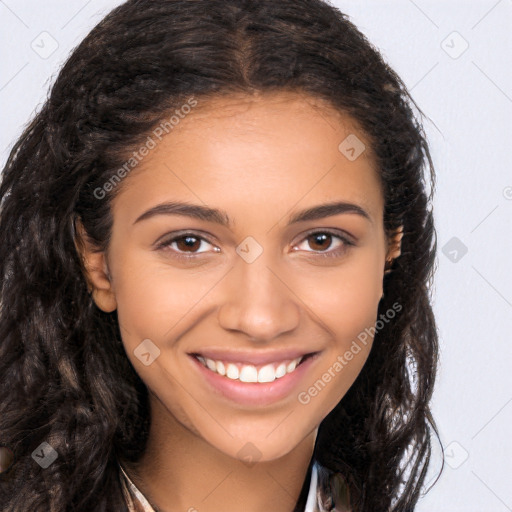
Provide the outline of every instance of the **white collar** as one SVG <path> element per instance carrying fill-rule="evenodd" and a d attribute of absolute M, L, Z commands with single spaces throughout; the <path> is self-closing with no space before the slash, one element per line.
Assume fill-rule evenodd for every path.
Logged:
<path fill-rule="evenodd" d="M 310 486 L 306 503 L 304 512 L 319 512 L 318 497 L 318 464 L 315 460 L 312 466 Z"/>

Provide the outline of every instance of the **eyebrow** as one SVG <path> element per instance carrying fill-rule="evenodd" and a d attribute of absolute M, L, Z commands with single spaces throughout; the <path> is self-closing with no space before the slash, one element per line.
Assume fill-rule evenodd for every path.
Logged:
<path fill-rule="evenodd" d="M 157 215 L 179 215 L 215 223 L 228 228 L 232 228 L 233 224 L 226 212 L 222 210 L 201 205 L 181 202 L 166 202 L 157 205 L 144 212 L 135 220 L 133 224 L 148 219 Z M 349 213 L 358 215 L 373 223 L 372 219 L 368 212 L 358 205 L 353 203 L 343 202 L 332 202 L 308 208 L 294 214 L 288 218 L 288 225 L 307 221 L 316 220 L 335 215 Z"/>

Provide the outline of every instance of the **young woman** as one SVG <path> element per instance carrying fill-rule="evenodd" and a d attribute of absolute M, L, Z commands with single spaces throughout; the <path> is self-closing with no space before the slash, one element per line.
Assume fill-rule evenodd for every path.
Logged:
<path fill-rule="evenodd" d="M 430 204 L 435 175 L 424 133 L 404 84 L 345 15 L 321 0 L 130 0 L 111 12 L 74 51 L 57 78 L 49 98 L 13 149 L 0 179 L 0 251 L 0 443 L 12 456 L 0 479 L 1 510 L 13 512 L 180 511 L 412 511 L 418 500 L 430 457 L 430 434 L 437 431 L 429 410 L 437 363 L 437 335 L 428 292 L 435 256 L 435 234 Z"/>

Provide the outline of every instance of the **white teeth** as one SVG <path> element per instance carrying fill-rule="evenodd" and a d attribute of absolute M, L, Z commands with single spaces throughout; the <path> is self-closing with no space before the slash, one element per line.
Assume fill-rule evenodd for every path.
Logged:
<path fill-rule="evenodd" d="M 300 357 L 288 362 L 268 364 L 262 367 L 258 370 L 255 365 L 246 365 L 229 363 L 225 364 L 221 361 L 216 361 L 201 356 L 197 356 L 204 366 L 215 372 L 232 380 L 239 380 L 246 383 L 268 383 L 280 378 L 289 373 L 293 372 L 304 357 Z"/>
<path fill-rule="evenodd" d="M 258 380 L 258 372 L 255 366 L 249 365 L 246 366 L 244 365 L 241 370 L 239 376 L 239 380 L 243 382 L 257 382 Z"/>
<path fill-rule="evenodd" d="M 273 364 L 269 364 L 264 366 L 258 371 L 258 382 L 262 383 L 267 382 L 273 382 L 276 378 L 275 370 Z"/>
<path fill-rule="evenodd" d="M 237 366 L 231 363 L 229 363 L 226 368 L 226 376 L 231 379 L 236 380 L 234 379 L 238 379 L 239 375 L 239 371 Z"/>
<path fill-rule="evenodd" d="M 218 361 L 216 364 L 216 372 L 223 376 L 226 375 L 226 371 L 225 366 L 221 361 Z"/>
<path fill-rule="evenodd" d="M 294 371 L 298 363 L 298 360 L 293 360 L 287 365 L 286 369 L 287 373 L 290 373 Z M 299 360 L 300 362 L 300 359 Z"/>
<path fill-rule="evenodd" d="M 277 368 L 275 371 L 275 378 L 279 378 L 283 376 L 287 373 L 287 366 L 285 363 L 281 363 Z"/>

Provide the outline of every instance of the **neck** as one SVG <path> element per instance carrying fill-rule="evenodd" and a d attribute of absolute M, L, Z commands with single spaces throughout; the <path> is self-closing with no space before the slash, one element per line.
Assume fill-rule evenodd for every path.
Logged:
<path fill-rule="evenodd" d="M 218 450 L 198 435 L 185 427 L 172 416 L 159 401 L 150 394 L 151 414 L 152 420 L 147 444 L 143 455 L 137 463 L 122 462 L 132 480 L 153 506 L 162 512 L 186 511 L 191 512 L 238 512 L 242 510 L 246 512 L 291 512 L 297 502 L 307 475 L 308 467 L 312 457 L 317 430 L 313 431 L 297 446 L 285 456 L 269 461 L 262 461 L 252 464 L 233 458 Z"/>

